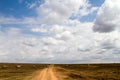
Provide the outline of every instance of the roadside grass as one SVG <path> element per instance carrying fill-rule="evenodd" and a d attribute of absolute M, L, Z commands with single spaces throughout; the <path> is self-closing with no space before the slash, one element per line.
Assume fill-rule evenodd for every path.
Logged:
<path fill-rule="evenodd" d="M 48 65 L 42 64 L 9 64 L 1 63 L 0 66 L 0 80 L 24 80 L 25 77 L 31 76 L 33 72 L 37 71 L 39 68 L 39 70 L 44 68 Z"/>
<path fill-rule="evenodd" d="M 60 65 L 56 65 L 58 71 L 65 75 L 67 75 L 66 78 L 66 80 L 75 80 L 73 79 L 78 80 L 120 80 L 120 64 L 58 64 Z"/>
<path fill-rule="evenodd" d="M 58 76 L 57 77 L 61 80 L 120 80 L 120 63 L 116 64 L 56 64 L 54 65 L 56 70 L 56 75 L 58 72 Z M 25 78 L 32 78 L 30 77 L 34 74 L 32 73 L 35 72 L 41 69 L 45 68 L 49 66 L 49 64 L 20 64 L 16 63 L 18 64 L 8 63 L 0 63 L 0 80 L 25 80 Z"/>

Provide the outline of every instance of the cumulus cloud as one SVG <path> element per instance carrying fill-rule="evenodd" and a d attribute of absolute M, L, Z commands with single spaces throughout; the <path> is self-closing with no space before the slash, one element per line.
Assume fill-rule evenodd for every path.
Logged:
<path fill-rule="evenodd" d="M 119 50 L 120 44 L 119 39 L 120 41 L 120 36 L 118 31 L 114 31 L 110 33 L 106 34 L 107 33 L 100 34 L 102 33 L 94 33 L 92 30 L 93 23 L 83 23 L 85 24 L 80 24 L 71 28 L 72 27 L 66 26 L 67 27 L 63 26 L 55 25 L 47 31 L 50 31 L 51 35 L 47 37 L 23 36 L 25 35 L 15 36 L 11 36 L 6 34 L 5 33 L 6 37 L 4 37 L 4 33 L 0 35 L 0 52 L 2 56 L 2 58 L 0 57 L 3 61 L 7 61 L 9 60 L 13 62 L 17 61 L 20 62 L 50 62 L 59 63 L 57 62 L 64 63 L 71 62 L 75 63 L 84 62 L 119 62 L 119 55 L 120 57 Z M 56 31 L 59 27 L 60 28 L 60 32 L 59 30 L 57 34 Z M 117 35 L 115 36 L 113 38 L 113 35 Z M 57 36 L 60 35 L 60 37 Z M 12 57 L 15 56 L 14 58 Z M 8 36 L 10 37 L 7 37 Z"/>
<path fill-rule="evenodd" d="M 45 0 L 45 3 L 41 5 L 37 8 L 38 16 L 39 14 L 41 19 L 42 18 L 41 22 L 42 21 L 49 24 L 60 24 L 65 23 L 65 21 L 71 17 L 76 16 L 84 16 L 89 14 L 90 13 L 94 12 L 97 8 L 93 7 L 91 9 L 91 6 L 88 1 L 89 0 L 64 0 L 66 1 L 58 0 Z"/>
<path fill-rule="evenodd" d="M 39 32 L 43 33 L 47 32 L 47 29 L 43 28 L 35 27 L 37 28 L 32 28 L 31 31 L 34 32 Z"/>
<path fill-rule="evenodd" d="M 92 13 L 97 10 L 97 7 L 93 7 L 89 2 L 88 0 L 64 0 L 66 1 L 58 0 L 45 0 L 44 3 L 38 6 L 37 2 L 38 3 L 40 4 L 40 2 L 38 1 L 33 2 L 32 4 L 28 3 L 27 4 L 27 5 L 29 9 L 34 8 L 37 14 L 37 17 L 24 17 L 19 19 L 14 17 L 10 17 L 0 16 L 0 24 L 29 24 L 27 25 L 32 24 L 44 24 L 42 23 L 47 24 L 63 24 L 67 23 L 70 17 L 75 17 L 79 19 L 80 18 L 84 16 L 86 16 L 91 13 Z M 24 0 L 20 0 L 20 2 L 22 1 Z"/>
<path fill-rule="evenodd" d="M 103 32 L 110 32 L 115 30 L 117 26 L 118 28 L 120 25 L 119 21 L 120 23 L 120 4 L 119 6 L 120 0 L 112 1 L 114 0 L 105 0 L 104 4 L 101 6 L 97 14 L 95 24 L 93 28 L 94 31 Z"/>
<path fill-rule="evenodd" d="M 10 17 L 0 16 L 0 24 L 25 24 L 29 25 L 32 24 L 39 24 L 37 20 L 34 18 L 29 17 L 25 17 L 22 19 L 18 19 L 14 17 Z"/>
<path fill-rule="evenodd" d="M 55 25 L 49 30 L 53 33 L 56 34 L 58 34 L 64 31 L 64 27 L 63 26 Z"/>
<path fill-rule="evenodd" d="M 0 61 L 5 62 L 40 62 L 38 63 L 43 62 L 66 63 L 95 62 L 120 62 L 119 54 L 120 50 L 120 32 L 116 30 L 112 31 L 114 28 L 110 30 L 108 30 L 106 26 L 115 26 L 119 24 L 113 24 L 114 22 L 117 23 L 116 21 L 120 19 L 118 18 L 114 18 L 112 15 L 115 13 L 117 14 L 116 16 L 118 17 L 118 14 L 116 11 L 115 12 L 111 12 L 109 16 L 106 16 L 105 12 L 102 11 L 110 12 L 108 10 L 113 11 L 112 10 L 109 4 L 108 8 L 107 6 L 110 0 L 106 0 L 98 12 L 95 24 L 92 22 L 87 22 L 81 23 L 77 18 L 76 20 L 68 19 L 72 16 L 74 17 L 79 16 L 77 17 L 85 16 L 91 13 L 97 9 L 97 7 L 92 7 L 88 0 L 45 0 L 45 2 L 37 8 L 36 9 L 38 16 L 37 18 L 25 18 L 22 20 L 18 20 L 14 18 L 10 19 L 11 18 L 4 18 L 0 19 L 0 23 L 3 24 L 7 23 L 9 24 L 13 24 L 13 22 L 21 24 L 23 23 L 25 24 L 27 23 L 28 25 L 22 27 L 27 27 L 28 30 L 35 33 L 37 33 L 40 35 L 32 35 L 28 34 L 31 32 L 26 33 L 22 33 L 21 28 L 13 27 L 8 28 L 8 26 L 5 31 L 0 30 Z M 119 6 L 114 7 L 114 4 L 110 4 L 112 5 L 113 10 L 117 8 L 119 11 Z M 97 33 L 93 31 L 105 32 L 107 32 L 111 31 L 113 32 L 107 33 Z M 46 36 L 39 36 L 43 33 L 49 34 Z M 99 26 L 101 25 L 105 25 L 105 30 L 104 29 Z M 92 30 L 93 26 L 94 24 L 94 31 Z M 5 27 L 3 26 L 1 25 L 1 27 Z M 106 20 L 109 19 L 111 20 Z"/>

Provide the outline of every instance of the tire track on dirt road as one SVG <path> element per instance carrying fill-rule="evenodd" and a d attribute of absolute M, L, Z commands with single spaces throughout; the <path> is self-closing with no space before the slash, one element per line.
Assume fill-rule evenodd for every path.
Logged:
<path fill-rule="evenodd" d="M 39 72 L 31 77 L 31 79 L 29 79 L 29 80 L 60 80 L 56 77 L 57 75 L 55 75 L 55 69 L 54 69 L 54 65 L 50 65 L 50 66 L 40 71 L 38 71 Z M 28 80 L 28 79 L 27 80 Z"/>

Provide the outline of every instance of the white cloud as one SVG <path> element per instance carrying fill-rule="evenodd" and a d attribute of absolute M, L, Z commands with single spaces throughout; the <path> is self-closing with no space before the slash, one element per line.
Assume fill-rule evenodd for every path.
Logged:
<path fill-rule="evenodd" d="M 79 19 L 80 18 L 84 16 L 86 16 L 98 10 L 98 7 L 94 7 L 90 4 L 88 0 L 84 0 L 84 4 L 80 7 L 79 11 L 72 15 L 75 17 Z"/>
<path fill-rule="evenodd" d="M 59 31 L 58 29 L 58 33 L 54 32 L 54 30 L 53 29 L 53 33 L 47 37 L 41 37 L 26 36 L 26 37 L 22 35 L 16 37 L 12 36 L 13 37 L 7 37 L 11 35 L 6 35 L 6 37 L 5 38 L 1 33 L 0 38 L 0 49 L 2 57 L 1 59 L 5 61 L 10 61 L 8 60 L 15 62 L 15 61 L 22 62 L 22 61 L 27 62 L 61 62 L 63 63 L 71 61 L 71 63 L 75 61 L 76 62 L 118 62 L 120 61 L 119 57 L 120 37 L 118 30 L 107 34 L 106 33 L 100 34 L 102 33 L 94 33 L 92 30 L 93 23 L 83 23 L 85 24 L 80 24 L 76 26 L 72 27 L 66 26 L 59 26 L 58 24 L 56 29 L 56 25 L 54 25 L 55 31 L 59 28 L 62 29 Z M 59 35 L 62 37 L 57 37 L 55 36 Z M 115 36 L 113 38 L 113 35 L 117 35 Z M 50 31 L 52 30 L 47 30 Z M 14 58 L 12 57 L 15 56 Z"/>
<path fill-rule="evenodd" d="M 81 22 L 77 20 L 72 20 L 68 18 L 74 15 L 75 16 L 85 16 L 95 11 L 97 8 L 91 6 L 89 2 L 86 0 L 45 0 L 45 3 L 44 3 L 37 8 L 38 17 L 36 18 L 28 18 L 28 17 L 23 19 L 7 18 L 3 17 L 0 19 L 0 23 L 3 24 L 15 24 L 13 23 L 22 24 L 27 24 L 25 27 L 30 30 L 28 31 L 37 32 L 41 34 L 43 33 L 50 34 L 46 36 L 39 36 L 30 35 L 23 33 L 22 34 L 20 28 L 15 28 L 11 27 L 6 30 L 5 32 L 1 30 L 0 31 L 0 61 L 13 62 L 57 62 L 65 63 L 67 62 L 71 63 L 90 62 L 120 62 L 119 54 L 120 50 L 120 32 L 118 31 L 117 30 L 109 33 L 99 33 L 95 32 L 92 30 L 94 23 L 92 22 L 81 23 Z M 100 10 L 97 15 L 97 18 L 95 24 L 96 26 L 99 15 L 101 17 L 100 20 L 102 22 L 104 18 L 102 20 L 101 11 L 105 10 L 107 11 L 110 9 L 102 7 L 107 3 L 105 2 L 100 9 Z M 112 17 L 113 21 L 114 20 L 120 19 L 116 18 Z M 113 14 L 114 14 L 114 12 L 109 14 L 109 16 Z M 105 18 L 106 21 L 108 17 L 104 16 Z M 82 10 L 78 8 L 83 7 Z M 102 15 L 104 14 L 106 13 L 102 13 Z M 116 6 L 115 9 L 117 8 Z M 111 7 L 110 10 L 111 12 Z M 103 22 L 106 23 L 105 21 Z M 112 24 L 114 23 L 109 23 Z"/>
<path fill-rule="evenodd" d="M 35 18 L 29 17 L 25 17 L 21 19 L 18 19 L 14 17 L 8 17 L 0 16 L 0 24 L 29 24 L 27 25 L 34 24 L 41 24 L 39 23 L 38 22 Z"/>
<path fill-rule="evenodd" d="M 2 16 L 0 16 L 0 24 L 8 24 L 12 22 L 13 23 L 14 21 L 14 24 L 17 20 L 15 18 L 11 17 L 7 18 Z M 19 20 L 18 19 L 18 21 L 19 21 Z"/>
<path fill-rule="evenodd" d="M 120 4 L 119 6 L 120 0 L 112 1 L 114 0 L 106 0 L 99 10 L 96 18 L 95 24 L 93 28 L 94 31 L 103 32 L 110 32 L 115 30 L 117 26 L 118 28 L 120 25 L 119 21 L 120 23 Z"/>
<path fill-rule="evenodd" d="M 69 31 L 65 31 L 60 34 L 56 34 L 56 38 L 58 38 L 64 40 L 70 40 L 68 39 L 73 38 L 73 34 Z"/>
<path fill-rule="evenodd" d="M 32 4 L 28 3 L 27 4 L 27 5 L 30 9 L 34 7 L 36 7 L 33 9 L 36 9 L 37 17 L 23 17 L 22 19 L 18 19 L 14 17 L 8 17 L 0 16 L 0 24 L 44 24 L 42 23 L 47 24 L 66 24 L 67 21 L 71 19 L 68 19 L 73 16 L 73 17 L 80 18 L 89 14 L 97 10 L 97 7 L 95 7 L 91 6 L 91 5 L 88 0 L 67 0 L 63 1 L 59 0 L 45 0 L 45 1 L 42 5 L 38 6 L 37 2 L 39 3 L 39 1 L 36 1 L 33 3 Z M 21 1 L 23 0 L 19 0 Z"/>
<path fill-rule="evenodd" d="M 82 17 L 83 16 L 87 15 L 95 11 L 97 8 L 93 7 L 91 9 L 91 6 L 87 0 L 63 0 L 65 1 L 59 0 L 45 0 L 45 3 L 41 5 L 37 8 L 38 15 L 41 17 L 38 17 L 42 20 L 39 20 L 49 24 L 61 24 L 66 23 L 64 22 L 72 16 L 78 16 L 78 15 Z"/>
<path fill-rule="evenodd" d="M 56 34 L 58 34 L 64 31 L 64 27 L 63 26 L 55 25 L 49 30 L 53 33 Z"/>
<path fill-rule="evenodd" d="M 33 4 L 28 5 L 29 9 L 31 9 L 35 7 L 36 5 L 36 3 L 31 3 Z"/>
<path fill-rule="evenodd" d="M 32 28 L 31 31 L 34 32 L 39 32 L 43 33 L 47 32 L 47 29 L 43 28 Z"/>
<path fill-rule="evenodd" d="M 13 28 L 7 28 L 5 31 L 5 33 L 11 36 L 11 35 L 14 36 L 20 34 L 21 34 L 21 30 L 19 28 L 15 28 L 11 27 Z"/>

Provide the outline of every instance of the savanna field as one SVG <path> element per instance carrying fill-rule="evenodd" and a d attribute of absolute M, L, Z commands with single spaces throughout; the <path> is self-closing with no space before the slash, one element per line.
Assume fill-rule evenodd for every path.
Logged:
<path fill-rule="evenodd" d="M 0 66 L 0 80 L 120 80 L 120 64 L 21 64 L 5 63 L 1 63 Z"/>
<path fill-rule="evenodd" d="M 120 80 L 120 0 L 0 0 L 0 80 Z"/>

